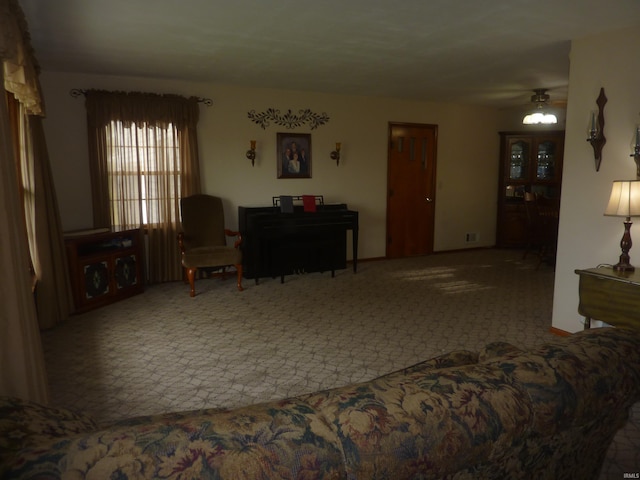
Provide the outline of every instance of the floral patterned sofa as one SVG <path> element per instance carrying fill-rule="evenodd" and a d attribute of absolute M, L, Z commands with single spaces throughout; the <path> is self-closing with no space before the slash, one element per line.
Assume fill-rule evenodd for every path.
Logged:
<path fill-rule="evenodd" d="M 477 352 L 453 352 L 364 383 L 236 409 L 212 409 L 134 418 L 101 427 L 85 416 L 9 398 L 0 398 L 0 474 L 1 478 L 184 479 L 394 479 L 530 479 L 597 478 L 608 447 L 617 430 L 625 424 L 631 404 L 640 401 L 640 334 L 616 328 L 590 329 L 525 351 L 498 341 Z"/>

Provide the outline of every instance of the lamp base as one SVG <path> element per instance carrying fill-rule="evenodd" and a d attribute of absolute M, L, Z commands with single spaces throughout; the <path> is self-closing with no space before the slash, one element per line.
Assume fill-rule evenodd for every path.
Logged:
<path fill-rule="evenodd" d="M 619 263 L 615 265 L 614 264 L 613 269 L 614 271 L 622 273 L 628 273 L 633 272 L 635 271 L 635 267 L 627 263 L 627 264 L 623 263 Z"/>
<path fill-rule="evenodd" d="M 617 272 L 633 272 L 636 268 L 630 264 L 630 259 L 629 252 L 632 246 L 632 242 L 630 234 L 630 230 L 632 223 L 630 217 L 626 217 L 626 219 L 624 223 L 625 229 L 623 236 L 621 240 L 620 245 L 622 252 L 619 258 L 619 262 L 613 266 L 613 270 Z"/>

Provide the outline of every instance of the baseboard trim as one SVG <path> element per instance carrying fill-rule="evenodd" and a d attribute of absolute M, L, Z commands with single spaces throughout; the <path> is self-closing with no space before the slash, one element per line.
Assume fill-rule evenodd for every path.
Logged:
<path fill-rule="evenodd" d="M 387 260 L 389 258 L 383 257 L 369 257 L 365 258 L 358 258 L 358 264 L 363 263 L 375 261 Z M 353 264 L 353 260 L 347 260 L 347 264 Z"/>
<path fill-rule="evenodd" d="M 494 246 L 477 246 L 473 247 L 468 247 L 456 249 L 450 249 L 434 251 L 433 254 L 437 255 L 438 254 L 455 253 L 459 253 L 468 251 L 481 250 L 486 250 L 499 249 L 498 247 Z"/>
<path fill-rule="evenodd" d="M 572 333 L 559 329 L 555 327 L 550 327 L 549 331 L 553 334 L 564 337 L 572 335 Z"/>
<path fill-rule="evenodd" d="M 423 255 L 416 255 L 416 257 L 422 257 L 426 256 L 443 254 L 452 253 L 457 253 L 476 250 L 483 250 L 500 249 L 495 246 L 477 246 L 479 247 L 474 247 L 455 249 L 444 250 L 434 251 L 430 253 Z M 386 260 L 392 260 L 393 258 L 385 256 L 379 256 L 381 257 L 376 257 L 358 258 L 358 263 L 363 262 L 375 261 Z M 413 256 L 408 256 L 404 257 L 398 257 L 394 259 L 410 258 Z M 347 263 L 353 263 L 353 260 L 348 260 Z"/>

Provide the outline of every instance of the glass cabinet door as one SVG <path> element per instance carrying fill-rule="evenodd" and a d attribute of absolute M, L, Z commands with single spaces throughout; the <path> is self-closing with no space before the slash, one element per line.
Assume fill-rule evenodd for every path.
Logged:
<path fill-rule="evenodd" d="M 543 141 L 538 144 L 537 156 L 536 175 L 537 180 L 552 180 L 555 178 L 556 156 L 556 143 L 553 141 Z"/>
<path fill-rule="evenodd" d="M 524 141 L 515 141 L 510 144 L 509 169 L 508 176 L 510 180 L 523 180 L 527 178 L 529 159 L 529 144 Z"/>

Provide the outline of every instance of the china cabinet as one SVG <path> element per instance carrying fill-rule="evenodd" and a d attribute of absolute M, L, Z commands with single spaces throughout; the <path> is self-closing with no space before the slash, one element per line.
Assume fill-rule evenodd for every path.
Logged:
<path fill-rule="evenodd" d="M 496 245 L 500 247 L 525 247 L 528 242 L 527 218 L 524 202 L 525 192 L 531 192 L 537 196 L 559 201 L 560 196 L 564 145 L 564 131 L 545 131 L 543 132 L 500 132 L 500 168 L 497 217 Z"/>

